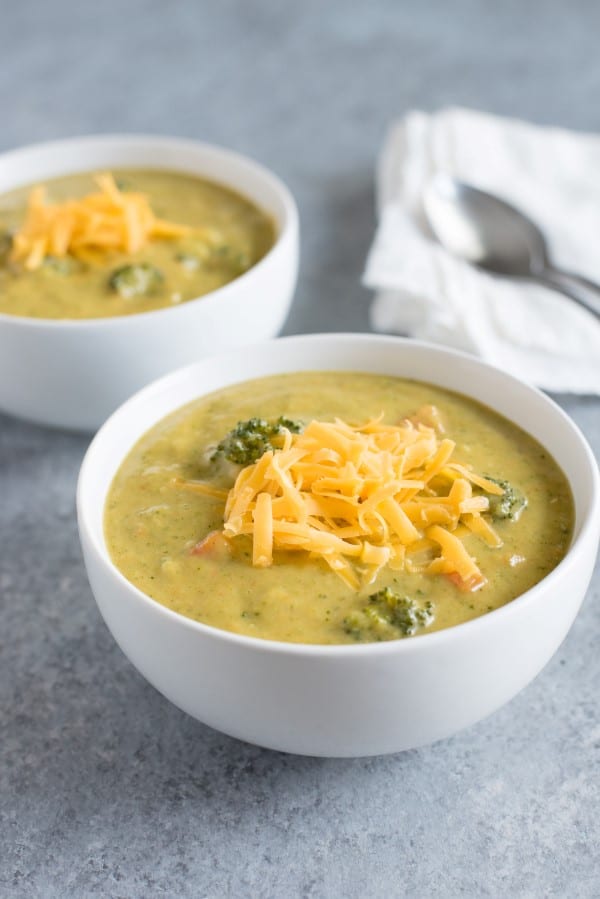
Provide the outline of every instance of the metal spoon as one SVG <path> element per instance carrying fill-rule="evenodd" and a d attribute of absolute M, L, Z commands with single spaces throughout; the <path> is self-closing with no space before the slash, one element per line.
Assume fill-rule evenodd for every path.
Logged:
<path fill-rule="evenodd" d="M 431 180 L 424 194 L 424 209 L 430 226 L 437 240 L 453 254 L 469 262 L 494 273 L 531 280 L 561 292 L 600 317 L 600 285 L 580 276 L 557 269 L 551 263 L 543 234 L 533 222 L 517 209 L 492 195 L 472 187 L 448 175 L 439 173 Z"/>

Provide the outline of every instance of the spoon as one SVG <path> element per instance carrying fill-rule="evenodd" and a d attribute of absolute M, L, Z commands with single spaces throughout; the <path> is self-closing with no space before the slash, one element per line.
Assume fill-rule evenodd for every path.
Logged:
<path fill-rule="evenodd" d="M 481 268 L 497 274 L 531 280 L 563 293 L 600 317 L 600 286 L 586 278 L 557 269 L 550 261 L 545 239 L 538 226 L 517 209 L 495 196 L 472 187 L 448 175 L 440 173 L 430 181 L 423 198 L 425 213 L 435 237 L 450 252 Z"/>

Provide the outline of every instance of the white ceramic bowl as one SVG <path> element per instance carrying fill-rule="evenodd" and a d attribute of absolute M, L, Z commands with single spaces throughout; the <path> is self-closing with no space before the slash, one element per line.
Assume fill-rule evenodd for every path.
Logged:
<path fill-rule="evenodd" d="M 220 183 L 246 196 L 274 218 L 278 236 L 273 247 L 260 262 L 230 283 L 197 300 L 146 313 L 102 319 L 60 320 L 18 317 L 0 313 L 0 410 L 43 424 L 86 430 L 94 429 L 131 394 L 163 374 L 213 352 L 275 336 L 284 323 L 295 290 L 298 262 L 298 217 L 296 205 L 289 191 L 278 178 L 251 160 L 224 149 L 202 143 L 159 136 L 98 136 L 77 138 L 27 147 L 0 155 L 0 194 L 33 182 L 81 171 L 122 167 L 159 168 L 195 174 Z"/>
<path fill-rule="evenodd" d="M 123 651 L 149 682 L 183 710 L 215 728 L 252 743 L 279 750 L 317 756 L 359 756 L 387 753 L 412 748 L 447 736 L 479 720 L 504 704 L 536 676 L 563 640 L 582 602 L 592 572 L 600 524 L 600 491 L 596 463 L 581 433 L 559 407 L 538 391 L 472 357 L 423 343 L 366 335 L 323 335 L 288 338 L 246 348 L 243 358 L 230 354 L 200 361 L 149 386 L 119 409 L 97 434 L 88 451 L 80 474 L 77 503 L 81 541 L 90 582 L 103 617 Z M 271 642 L 228 633 L 187 619 L 151 600 L 125 579 L 110 561 L 103 535 L 103 513 L 106 495 L 117 468 L 136 440 L 162 417 L 196 397 L 242 380 L 275 373 L 310 369 L 349 370 L 390 374 L 433 382 L 481 401 L 518 424 L 549 448 L 569 480 L 576 503 L 575 537 L 566 558 L 543 581 L 509 604 L 478 619 L 446 630 L 401 641 L 353 646 L 320 646 Z"/>

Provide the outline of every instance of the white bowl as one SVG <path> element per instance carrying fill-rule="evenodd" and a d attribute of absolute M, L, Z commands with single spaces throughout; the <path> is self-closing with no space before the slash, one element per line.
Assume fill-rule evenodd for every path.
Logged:
<path fill-rule="evenodd" d="M 287 315 L 297 280 L 298 256 L 298 213 L 292 195 L 278 178 L 254 162 L 230 151 L 198 142 L 155 136 L 99 136 L 77 138 L 31 146 L 0 155 L 0 194 L 31 183 L 76 172 L 121 167 L 159 168 L 194 174 L 222 184 L 242 194 L 274 218 L 277 234 L 276 242 L 263 259 L 234 281 L 200 298 L 177 306 L 144 313 L 103 319 L 57 320 L 0 315 L 0 410 L 43 424 L 86 430 L 95 429 L 126 398 L 152 380 L 181 365 L 186 365 L 210 353 L 277 335 Z"/>
<path fill-rule="evenodd" d="M 93 440 L 81 468 L 77 500 L 80 534 L 89 579 L 103 617 L 126 656 L 155 687 L 180 708 L 218 730 L 259 745 L 283 751 L 320 756 L 365 756 L 409 749 L 447 736 L 498 709 L 536 676 L 563 640 L 580 606 L 592 573 L 600 525 L 600 488 L 595 459 L 580 432 L 556 404 L 535 389 L 498 370 L 466 355 L 415 341 L 364 335 L 320 335 L 288 338 L 246 348 L 242 359 L 237 353 L 211 358 L 176 372 L 141 391 L 113 415 Z M 321 646 L 272 642 L 233 634 L 192 621 L 154 602 L 124 578 L 109 559 L 103 533 L 103 514 L 106 495 L 116 470 L 136 440 L 166 414 L 199 396 L 241 380 L 275 373 L 310 369 L 349 370 L 390 374 L 432 382 L 475 398 L 509 418 L 549 448 L 569 480 L 575 501 L 576 518 L 573 542 L 565 559 L 535 587 L 500 609 L 450 629 L 401 641 L 353 646 Z"/>

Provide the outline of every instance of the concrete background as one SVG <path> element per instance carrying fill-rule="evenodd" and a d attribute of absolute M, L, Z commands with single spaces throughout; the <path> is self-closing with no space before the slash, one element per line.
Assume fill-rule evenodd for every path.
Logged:
<path fill-rule="evenodd" d="M 74 486 L 87 438 L 43 429 L 0 416 L 0 895 L 10 897 L 416 897 L 597 897 L 600 893 L 598 862 L 600 819 L 599 626 L 598 577 L 566 642 L 536 681 L 506 708 L 457 737 L 422 750 L 385 758 L 349 761 L 307 759 L 270 753 L 220 735 L 179 712 L 143 681 L 121 654 L 100 619 L 86 581 L 74 521 Z M 375 157 L 389 121 L 410 108 L 460 104 L 574 128 L 600 131 L 600 7 L 592 0 L 419 2 L 182 2 L 161 0 L 2 2 L 0 6 L 0 150 L 52 137 L 108 131 L 156 132 L 201 138 L 251 154 L 284 177 L 298 199 L 302 220 L 303 254 L 298 293 L 285 333 L 322 330 L 367 330 L 369 297 L 358 281 L 374 225 L 372 187 Z M 600 449 L 599 401 L 564 397 L 558 401 Z"/>

